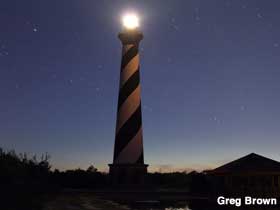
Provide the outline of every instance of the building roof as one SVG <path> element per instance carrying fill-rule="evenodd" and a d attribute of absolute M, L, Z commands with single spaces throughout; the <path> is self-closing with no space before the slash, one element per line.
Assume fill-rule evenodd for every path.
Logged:
<path fill-rule="evenodd" d="M 270 159 L 254 153 L 249 154 L 243 157 L 228 163 L 217 168 L 211 171 L 207 173 L 211 174 L 215 174 L 244 173 L 269 173 L 273 172 L 276 173 L 280 173 L 280 162 Z"/>

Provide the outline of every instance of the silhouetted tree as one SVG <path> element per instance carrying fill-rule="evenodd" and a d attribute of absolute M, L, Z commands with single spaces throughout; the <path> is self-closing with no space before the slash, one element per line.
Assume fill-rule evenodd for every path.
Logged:
<path fill-rule="evenodd" d="M 48 154 L 42 155 L 41 160 L 37 161 L 36 155 L 30 158 L 25 154 L 19 154 L 18 156 L 14 150 L 9 151 L 5 151 L 2 149 L 0 149 L 0 171 L 1 201 L 3 202 L 0 204 L 5 206 L 5 209 L 26 209 L 38 208 L 38 203 L 35 202 L 40 200 L 39 198 L 35 199 L 33 198 L 41 194 L 41 193 L 49 191 L 51 185 L 49 181 L 50 173 L 50 167 L 49 160 L 50 156 Z"/>
<path fill-rule="evenodd" d="M 86 171 L 92 173 L 94 173 L 98 171 L 97 168 L 96 168 L 92 165 L 90 165 Z"/>

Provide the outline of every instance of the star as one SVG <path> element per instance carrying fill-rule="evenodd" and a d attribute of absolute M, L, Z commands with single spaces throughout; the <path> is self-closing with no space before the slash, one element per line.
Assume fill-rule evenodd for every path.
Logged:
<path fill-rule="evenodd" d="M 211 116 L 209 120 L 214 121 L 218 124 L 221 124 L 221 120 L 217 118 L 219 117 L 216 116 L 212 116 L 212 118 Z"/>
<path fill-rule="evenodd" d="M 37 28 L 33 28 L 33 32 L 37 32 L 39 30 Z"/>
<path fill-rule="evenodd" d="M 173 27 L 177 32 L 179 29 L 180 28 L 176 25 L 173 25 Z"/>
<path fill-rule="evenodd" d="M 103 68 L 103 64 L 102 66 L 101 64 L 97 66 L 98 70 L 101 70 Z"/>
<path fill-rule="evenodd" d="M 198 21 L 200 21 L 200 17 L 197 15 L 196 17 L 195 15 L 195 20 Z"/>
<path fill-rule="evenodd" d="M 52 78 L 56 79 L 57 77 L 57 75 L 56 74 L 52 74 Z"/>
<path fill-rule="evenodd" d="M 279 46 L 279 43 L 275 43 L 272 45 L 276 48 L 280 47 Z"/>
<path fill-rule="evenodd" d="M 245 111 L 245 106 L 243 104 L 241 107 L 240 105 L 240 110 L 243 111 Z"/>
<path fill-rule="evenodd" d="M 263 18 L 262 14 L 261 13 L 257 13 L 257 17 L 260 19 Z"/>

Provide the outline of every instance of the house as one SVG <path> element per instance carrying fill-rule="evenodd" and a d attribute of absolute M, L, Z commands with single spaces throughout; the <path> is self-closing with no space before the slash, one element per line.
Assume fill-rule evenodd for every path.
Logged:
<path fill-rule="evenodd" d="M 270 159 L 254 153 L 248 155 L 241 158 L 228 163 L 217 168 L 213 170 L 207 171 L 214 193 L 226 193 L 232 195 L 237 195 L 239 196 L 244 195 L 265 196 L 269 196 L 280 197 L 280 162 Z"/>

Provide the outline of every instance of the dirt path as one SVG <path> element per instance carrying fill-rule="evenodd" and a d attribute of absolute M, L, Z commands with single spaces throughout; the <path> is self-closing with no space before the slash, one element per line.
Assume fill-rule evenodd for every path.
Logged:
<path fill-rule="evenodd" d="M 81 194 L 67 194 L 65 195 L 60 195 L 58 196 L 53 200 L 45 204 L 45 206 L 42 210 L 130 210 L 130 208 L 126 206 L 122 205 L 120 205 L 111 201 L 108 201 L 100 199 L 91 195 Z"/>

